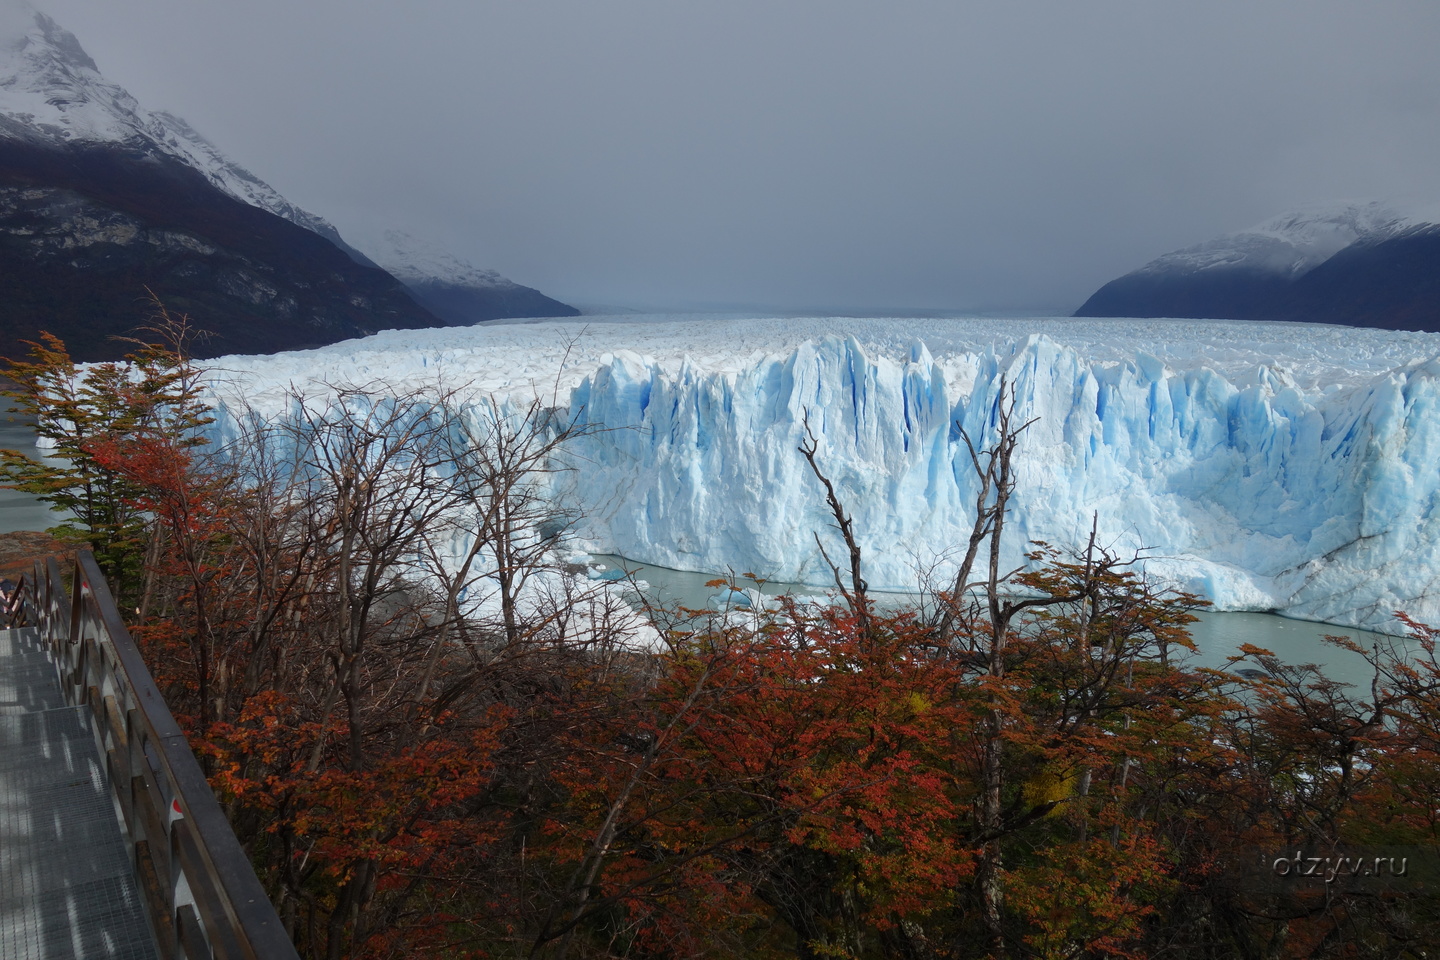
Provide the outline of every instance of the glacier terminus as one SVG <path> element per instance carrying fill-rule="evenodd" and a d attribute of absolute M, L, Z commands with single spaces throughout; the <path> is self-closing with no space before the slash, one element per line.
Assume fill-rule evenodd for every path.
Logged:
<path fill-rule="evenodd" d="M 291 384 L 313 396 L 338 383 L 363 383 L 380 392 L 438 385 L 526 400 L 537 395 L 592 428 L 569 448 L 567 468 L 553 475 L 557 493 L 584 515 L 577 533 L 591 549 L 675 569 L 742 573 L 823 586 L 830 580 L 815 540 L 839 547 L 821 492 L 798 450 L 806 417 L 819 442 L 819 458 L 855 519 L 872 588 L 913 589 L 926 570 L 943 582 L 971 528 L 976 488 L 964 434 L 986 447 L 1004 383 L 1022 420 L 1035 419 L 1022 438 L 1007 549 L 1013 567 L 1036 540 L 1067 550 L 1082 547 L 1095 520 L 1102 543 L 1119 552 L 1139 552 L 1152 576 L 1211 600 L 1219 610 L 1259 611 L 1399 633 L 1394 611 L 1440 621 L 1440 335 L 1277 322 L 1146 320 L 813 318 L 680 315 L 599 317 L 385 333 L 306 352 L 216 360 L 213 389 L 222 411 L 218 434 L 245 403 L 264 415 L 281 415 Z"/>

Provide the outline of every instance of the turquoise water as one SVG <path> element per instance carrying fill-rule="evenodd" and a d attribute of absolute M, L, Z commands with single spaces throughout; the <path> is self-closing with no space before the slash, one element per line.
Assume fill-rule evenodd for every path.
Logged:
<path fill-rule="evenodd" d="M 1245 643 L 1271 651 L 1282 662 L 1294 666 L 1313 664 L 1323 667 L 1327 677 L 1356 686 L 1351 695 L 1362 696 L 1368 694 L 1372 670 L 1361 656 L 1325 642 L 1325 635 L 1347 636 L 1366 649 L 1378 644 L 1384 649 L 1391 645 L 1405 651 L 1419 649 L 1413 641 L 1354 628 L 1291 619 L 1264 613 L 1208 613 L 1199 613 L 1199 621 L 1190 627 L 1191 636 L 1198 648 L 1197 665 L 1226 669 L 1228 660 Z M 609 577 L 628 570 L 649 585 L 649 594 L 660 603 L 678 603 L 697 609 L 713 608 L 724 599 L 724 591 L 704 585 L 720 575 L 671 570 L 612 556 L 596 556 L 596 562 L 605 565 Z M 826 594 L 825 588 L 795 584 L 767 583 L 758 588 L 768 596 L 790 593 L 800 596 Z M 876 594 L 877 600 L 904 603 L 912 597 L 903 594 Z M 1259 664 L 1244 662 L 1231 669 L 1258 668 Z M 739 577 L 735 578 L 742 588 L 755 586 Z"/>
<path fill-rule="evenodd" d="M 32 495 L 8 489 L 0 489 L 0 533 L 28 530 L 38 531 L 57 525 L 60 517 Z M 39 452 L 35 446 L 35 429 L 32 422 L 15 414 L 0 413 L 0 449 L 14 449 L 33 457 L 40 458 Z M 3 410 L 4 399 L 0 397 L 0 410 Z"/>

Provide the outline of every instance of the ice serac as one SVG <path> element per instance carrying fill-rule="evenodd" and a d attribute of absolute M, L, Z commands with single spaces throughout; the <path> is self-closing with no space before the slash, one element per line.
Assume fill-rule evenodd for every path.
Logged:
<path fill-rule="evenodd" d="M 1303 389 L 1280 370 L 1259 366 L 1232 380 L 1205 366 L 1177 369 L 1143 352 L 1121 362 L 1097 362 L 1044 336 L 1033 336 L 1011 351 L 992 349 L 938 363 L 920 343 L 906 359 L 872 355 L 855 339 L 830 338 L 725 374 L 686 363 L 673 375 L 635 355 L 615 355 L 575 391 L 572 406 L 595 429 L 583 441 L 571 491 L 588 511 L 593 537 L 624 556 L 682 569 L 751 571 L 782 580 L 825 583 L 830 577 L 813 535 L 838 559 L 843 556 L 816 482 L 798 451 L 808 421 L 823 465 L 856 521 L 872 587 L 913 588 L 918 570 L 953 571 L 956 551 L 969 533 L 977 484 L 960 429 L 983 447 L 992 436 L 1003 383 L 1015 392 L 1017 418 L 1035 421 L 1022 438 L 1007 565 L 1017 565 L 1030 540 L 1071 548 L 1082 545 L 1095 517 L 1102 543 L 1122 553 L 1143 552 L 1147 570 L 1228 610 L 1271 610 L 1310 619 L 1394 629 L 1393 610 L 1440 620 L 1440 361 L 1414 362 L 1343 389 Z"/>

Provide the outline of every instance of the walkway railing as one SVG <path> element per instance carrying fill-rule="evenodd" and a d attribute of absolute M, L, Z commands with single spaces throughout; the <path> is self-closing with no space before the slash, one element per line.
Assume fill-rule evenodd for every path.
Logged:
<path fill-rule="evenodd" d="M 207 782 L 204 775 L 122 621 L 108 587 L 90 551 L 80 551 L 73 566 L 73 593 L 67 592 L 58 562 L 49 558 L 11 594 L 8 611 L 12 625 L 37 626 L 59 666 L 68 703 L 90 706 L 131 845 L 137 876 L 145 893 L 162 958 L 199 960 L 298 960 L 297 954 Z"/>

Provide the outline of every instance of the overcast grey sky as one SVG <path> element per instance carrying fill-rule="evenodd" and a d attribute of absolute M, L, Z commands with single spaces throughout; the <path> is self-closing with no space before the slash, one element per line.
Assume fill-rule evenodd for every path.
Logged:
<path fill-rule="evenodd" d="M 1100 284 L 1164 252 L 1258 221 L 1299 203 L 1332 198 L 1440 194 L 1440 4 L 1432 0 L 1265 0 L 985 2 L 817 0 L 406 0 L 35 0 L 77 36 L 108 78 L 128 88 L 146 107 L 174 111 L 287 197 L 356 235 L 394 225 L 560 298 L 588 304 L 1071 311 Z"/>

